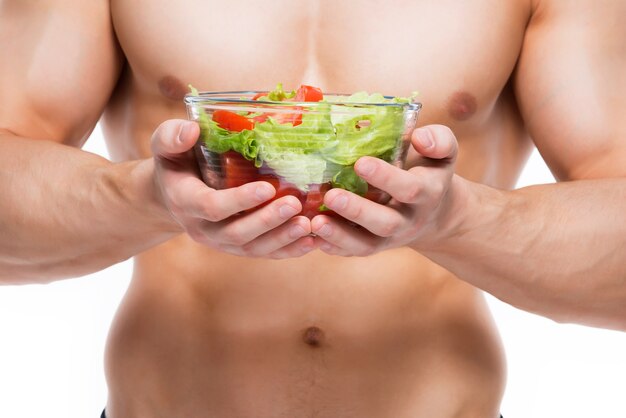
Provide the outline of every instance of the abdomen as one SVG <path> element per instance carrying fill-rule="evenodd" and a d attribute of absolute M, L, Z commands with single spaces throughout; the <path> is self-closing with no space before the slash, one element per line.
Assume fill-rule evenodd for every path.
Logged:
<path fill-rule="evenodd" d="M 233 257 L 203 249 L 182 237 L 138 257 L 135 276 L 111 330 L 107 353 L 107 377 L 110 391 L 109 418 L 142 417 L 332 417 L 381 417 L 456 416 L 462 410 L 489 416 L 497 411 L 503 386 L 503 361 L 498 338 L 480 294 L 409 249 L 389 251 L 369 258 L 335 258 L 317 252 L 300 259 L 277 261 Z"/>

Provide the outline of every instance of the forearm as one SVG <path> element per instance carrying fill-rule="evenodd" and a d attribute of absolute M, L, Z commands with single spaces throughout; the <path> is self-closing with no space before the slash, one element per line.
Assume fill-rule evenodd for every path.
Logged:
<path fill-rule="evenodd" d="M 515 306 L 544 315 L 561 322 L 576 322 L 626 330 L 626 179 L 589 180 L 528 187 L 512 191 L 500 191 L 455 177 L 453 187 L 463 190 L 459 195 L 464 197 L 452 205 L 453 213 L 446 228 L 449 232 L 443 240 L 416 249 L 468 282 Z M 454 213 L 465 213 L 460 217 L 455 217 Z"/>
<path fill-rule="evenodd" d="M 2 195 L 0 202 L 0 283 L 22 283 L 43 282 L 87 274 L 128 258 L 175 235 L 180 230 L 160 202 L 153 181 L 154 164 L 151 160 L 114 164 L 96 155 L 48 141 L 26 139 L 10 135 L 0 135 L 0 188 Z"/>

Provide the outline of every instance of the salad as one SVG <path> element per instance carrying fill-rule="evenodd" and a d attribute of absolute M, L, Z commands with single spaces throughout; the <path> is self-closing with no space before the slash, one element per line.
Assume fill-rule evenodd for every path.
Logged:
<path fill-rule="evenodd" d="M 415 106 L 411 98 L 387 97 L 377 93 L 371 94 L 362 91 L 351 95 L 326 95 L 317 87 L 302 85 L 296 90 L 285 91 L 279 83 L 274 90 L 241 99 L 242 106 L 216 99 L 209 104 L 201 102 L 192 105 L 192 112 L 201 129 L 199 143 L 202 158 L 214 176 L 203 175 L 210 186 L 218 188 L 236 187 L 249 182 L 262 180 L 269 182 L 278 190 L 274 199 L 288 194 L 298 197 L 303 205 L 303 215 L 311 217 L 319 213 L 328 213 L 323 201 L 324 193 L 332 188 L 339 187 L 378 202 L 384 201 L 388 196 L 369 185 L 354 172 L 354 164 L 361 156 L 373 156 L 391 163 L 401 164 L 405 156 L 408 144 L 405 134 L 407 125 L 406 103 Z M 192 86 L 190 98 L 202 96 Z M 221 184 L 214 184 L 217 177 Z"/>

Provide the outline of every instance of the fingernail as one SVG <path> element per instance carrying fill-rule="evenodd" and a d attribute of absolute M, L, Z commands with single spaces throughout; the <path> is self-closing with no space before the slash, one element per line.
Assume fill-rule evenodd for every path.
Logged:
<path fill-rule="evenodd" d="M 295 225 L 290 228 L 289 233 L 289 237 L 292 238 L 297 238 L 305 235 L 306 233 L 305 229 L 299 225 Z"/>
<path fill-rule="evenodd" d="M 434 146 L 434 141 L 431 133 L 430 130 L 424 128 L 420 128 L 415 131 L 415 135 L 417 136 L 417 140 L 424 149 L 428 149 Z"/>
<path fill-rule="evenodd" d="M 374 171 L 376 167 L 375 168 L 375 163 L 369 160 L 358 161 L 360 162 L 357 165 L 357 169 L 359 173 L 365 176 L 367 176 L 371 175 Z"/>
<path fill-rule="evenodd" d="M 324 251 L 328 251 L 332 249 L 332 245 L 327 243 L 323 243 L 325 244 L 321 244 L 320 249 Z"/>
<path fill-rule="evenodd" d="M 188 122 L 185 123 L 184 122 L 179 132 L 178 139 L 179 142 L 185 142 L 185 138 L 187 137 L 189 133 L 192 128 L 192 123 Z"/>
<path fill-rule="evenodd" d="M 324 224 L 319 230 L 316 234 L 323 237 L 329 237 L 332 231 L 331 227 L 327 224 Z"/>
<path fill-rule="evenodd" d="M 272 191 L 269 187 L 263 186 L 257 186 L 255 190 L 255 193 L 257 197 L 260 201 L 264 201 L 272 197 L 273 196 L 273 192 Z"/>
<path fill-rule="evenodd" d="M 347 203 L 347 197 L 342 194 L 341 194 L 329 203 L 331 203 L 331 208 L 334 209 L 340 210 L 346 207 Z"/>
<path fill-rule="evenodd" d="M 279 207 L 279 215 L 283 218 L 289 218 L 297 214 L 298 210 L 291 206 L 286 204 Z"/>

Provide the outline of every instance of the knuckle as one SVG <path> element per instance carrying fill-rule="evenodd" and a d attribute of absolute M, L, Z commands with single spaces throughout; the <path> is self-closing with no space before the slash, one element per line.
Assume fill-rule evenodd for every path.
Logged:
<path fill-rule="evenodd" d="M 287 256 L 284 252 L 280 251 L 276 251 L 272 253 L 266 256 L 266 257 L 274 260 L 278 260 L 282 259 L 287 258 Z"/>
<path fill-rule="evenodd" d="M 399 196 L 401 201 L 404 203 L 411 203 L 416 202 L 419 197 L 422 191 L 421 185 L 417 182 L 413 182 L 412 184 L 404 189 Z"/>
<path fill-rule="evenodd" d="M 259 216 L 259 220 L 264 229 L 267 230 L 272 229 L 275 225 L 275 219 L 279 216 L 278 213 L 278 208 L 275 208 L 274 211 L 259 211 L 258 216 Z"/>
<path fill-rule="evenodd" d="M 177 220 L 181 220 L 184 219 L 186 214 L 184 210 L 176 205 L 170 205 L 169 204 L 168 209 L 172 217 Z"/>
<path fill-rule="evenodd" d="M 168 129 L 169 125 L 168 121 L 163 122 L 155 129 L 151 138 L 151 144 L 153 151 L 158 151 L 163 142 L 165 135 L 165 133 Z"/>
<path fill-rule="evenodd" d="M 379 232 L 377 235 L 384 237 L 390 237 L 396 235 L 399 231 L 401 227 L 401 223 L 397 220 L 389 220 L 382 224 Z"/>
<path fill-rule="evenodd" d="M 363 257 L 367 257 L 372 255 L 376 252 L 375 251 L 372 247 L 368 247 L 360 251 L 359 256 Z"/>
<path fill-rule="evenodd" d="M 241 229 L 234 224 L 233 224 L 228 227 L 230 228 L 226 228 L 221 232 L 220 236 L 222 242 L 227 244 L 239 246 L 246 244 L 246 241 Z"/>
<path fill-rule="evenodd" d="M 436 182 L 431 185 L 432 190 L 431 192 L 434 198 L 435 197 L 438 201 L 444 194 L 446 189 L 445 185 L 441 182 Z"/>
<path fill-rule="evenodd" d="M 252 257 L 258 257 L 261 255 L 258 250 L 251 246 L 245 245 L 241 247 L 238 250 L 241 256 Z"/>
<path fill-rule="evenodd" d="M 222 212 L 220 209 L 213 201 L 207 200 L 201 204 L 201 211 L 203 218 L 211 222 L 217 222 L 223 220 Z"/>
<path fill-rule="evenodd" d="M 357 222 L 361 220 L 363 217 L 363 208 L 361 204 L 356 204 L 348 200 L 347 206 L 346 209 L 346 214 L 347 212 L 349 218 Z"/>
<path fill-rule="evenodd" d="M 390 167 L 386 166 L 384 166 L 380 168 L 376 174 L 378 178 L 378 182 L 381 184 L 389 184 L 392 179 L 392 177 Z"/>
<path fill-rule="evenodd" d="M 206 236 L 202 230 L 200 228 L 196 227 L 191 227 L 193 228 L 188 228 L 186 232 L 189 237 L 196 242 L 201 243 L 207 242 L 206 241 Z"/>

